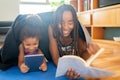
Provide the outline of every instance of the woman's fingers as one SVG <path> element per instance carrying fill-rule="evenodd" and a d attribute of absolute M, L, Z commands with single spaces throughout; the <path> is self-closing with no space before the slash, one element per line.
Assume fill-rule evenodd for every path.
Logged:
<path fill-rule="evenodd" d="M 67 74 L 66 72 L 67 77 L 71 79 L 73 75 L 73 69 L 71 67 L 69 70 L 68 68 Z"/>
<path fill-rule="evenodd" d="M 72 68 L 68 69 L 68 70 L 66 74 L 67 77 L 71 79 L 76 79 L 80 78 L 80 74 L 75 72 L 73 68 Z"/>
<path fill-rule="evenodd" d="M 95 54 L 100 48 L 97 44 L 93 43 L 90 43 L 87 49 L 87 51 L 91 54 Z"/>
<path fill-rule="evenodd" d="M 73 79 L 79 79 L 80 78 L 80 74 L 78 73 L 74 73 Z"/>

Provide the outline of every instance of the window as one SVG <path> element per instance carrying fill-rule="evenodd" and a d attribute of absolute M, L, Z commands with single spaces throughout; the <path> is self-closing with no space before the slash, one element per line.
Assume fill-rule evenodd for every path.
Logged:
<path fill-rule="evenodd" d="M 53 10 L 57 7 L 55 7 L 56 5 L 55 6 L 51 6 L 52 1 L 53 2 L 58 3 L 63 2 L 62 3 L 67 1 L 67 2 L 70 0 L 20 0 L 19 13 L 22 14 L 27 14 L 31 13 L 34 14 L 38 13 L 52 11 Z M 58 5 L 60 4 L 57 4 L 57 6 Z M 54 8 L 54 9 L 53 9 L 53 8 Z"/>
<path fill-rule="evenodd" d="M 44 3 L 48 2 L 48 0 L 21 0 L 21 2 L 33 2 Z"/>
<path fill-rule="evenodd" d="M 44 12 L 51 11 L 51 6 L 48 2 L 48 0 L 20 0 L 20 6 L 19 7 L 20 11 L 18 12 L 21 14 L 23 14 L 34 13 L 32 14 Z"/>

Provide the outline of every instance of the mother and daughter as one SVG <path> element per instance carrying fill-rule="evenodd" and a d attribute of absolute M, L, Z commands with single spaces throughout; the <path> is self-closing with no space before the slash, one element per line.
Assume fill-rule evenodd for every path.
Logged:
<path fill-rule="evenodd" d="M 92 54 L 96 53 L 99 48 L 100 47 L 96 44 L 91 42 L 92 43 L 87 43 L 87 40 L 85 36 L 84 31 L 82 27 L 82 26 L 78 20 L 76 13 L 76 12 L 72 6 L 70 5 L 64 4 L 60 6 L 59 6 L 55 12 L 54 13 L 53 18 L 51 22 L 48 27 L 49 42 L 48 46 L 49 46 L 50 53 L 52 58 L 52 60 L 57 67 L 59 57 L 61 57 L 65 55 L 76 55 L 84 59 L 85 60 L 87 60 Z M 40 43 L 39 43 L 44 36 L 42 35 L 41 34 L 43 26 L 41 25 L 42 23 L 40 16 L 36 15 L 27 15 L 26 20 L 23 24 L 24 25 L 20 33 L 19 38 L 19 39 L 21 43 L 19 45 L 18 65 L 21 71 L 21 72 L 25 73 L 29 71 L 29 68 L 24 64 L 24 60 L 23 58 L 25 54 L 26 56 L 26 52 L 30 54 L 34 54 L 38 53 L 41 54 L 45 54 L 43 50 L 43 53 L 42 51 L 39 47 Z M 66 77 L 70 78 L 71 79 L 76 79 L 80 78 L 80 74 L 74 71 L 74 68 L 71 67 L 66 73 Z M 47 69 L 46 61 L 44 60 L 42 65 L 38 68 L 43 71 L 46 71 Z M 22 22 L 20 23 L 22 24 Z"/>

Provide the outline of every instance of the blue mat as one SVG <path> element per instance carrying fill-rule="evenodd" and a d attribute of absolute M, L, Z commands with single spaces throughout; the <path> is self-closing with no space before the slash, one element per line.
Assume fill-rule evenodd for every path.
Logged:
<path fill-rule="evenodd" d="M 40 71 L 36 72 L 30 72 L 25 74 L 21 73 L 18 67 L 16 66 L 12 67 L 9 69 L 5 71 L 1 71 L 0 69 L 0 80 L 70 80 L 64 76 L 57 78 L 55 78 L 56 68 L 53 64 L 52 62 L 48 62 L 47 64 L 48 66 L 48 70 L 45 72 Z M 80 80 L 84 80 L 82 77 Z"/>

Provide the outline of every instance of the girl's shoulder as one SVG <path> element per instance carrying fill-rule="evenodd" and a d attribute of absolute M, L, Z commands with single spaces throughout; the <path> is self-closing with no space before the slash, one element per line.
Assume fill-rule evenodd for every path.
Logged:
<path fill-rule="evenodd" d="M 22 44 L 20 44 L 19 47 L 19 51 L 20 53 L 24 53 L 24 49 Z"/>
<path fill-rule="evenodd" d="M 23 44 L 22 43 L 19 45 L 19 49 L 23 49 Z"/>
<path fill-rule="evenodd" d="M 23 45 L 22 42 L 19 46 L 20 47 L 24 46 Z"/>

